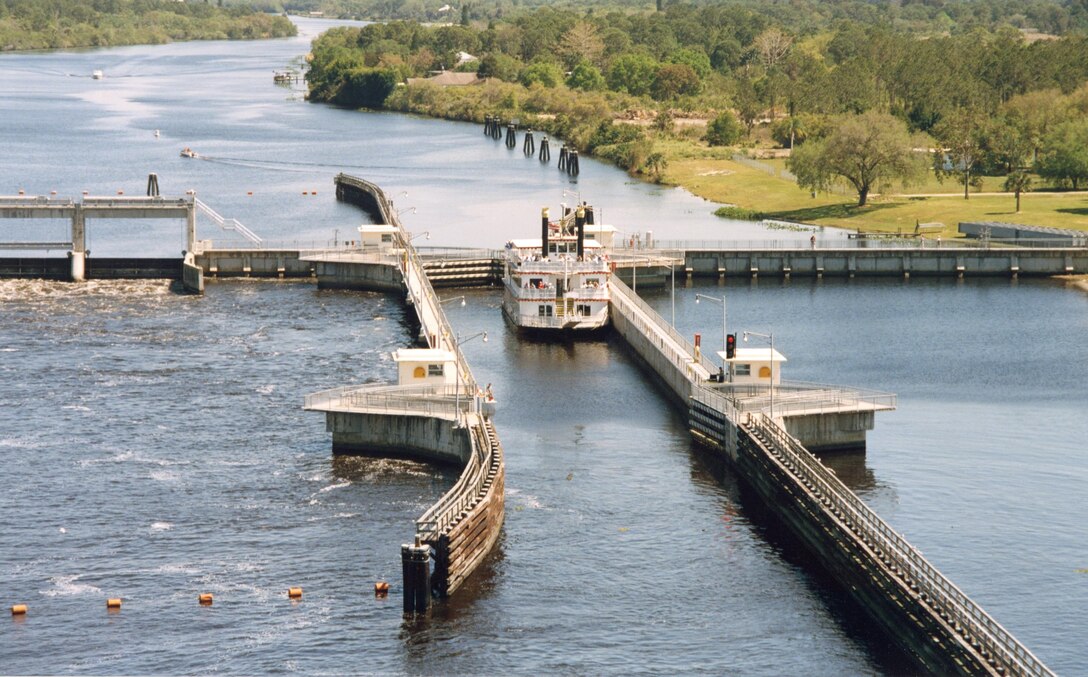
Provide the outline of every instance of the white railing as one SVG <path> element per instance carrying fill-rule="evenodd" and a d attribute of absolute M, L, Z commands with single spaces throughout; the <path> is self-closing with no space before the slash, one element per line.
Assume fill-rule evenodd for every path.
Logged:
<path fill-rule="evenodd" d="M 209 206 L 198 199 L 194 198 L 195 204 L 198 209 L 206 215 L 223 230 L 232 230 L 240 234 L 249 241 L 260 246 L 262 239 L 245 226 L 235 219 L 226 219 Z"/>
<path fill-rule="evenodd" d="M 969 250 L 974 251 L 999 247 L 1003 249 L 1083 249 L 1088 247 L 1088 240 L 1064 239 L 1003 239 L 976 240 L 963 238 L 938 239 L 933 237 L 920 238 L 905 235 L 876 238 L 848 238 L 837 237 L 830 239 L 819 238 L 814 247 L 808 238 L 786 239 L 736 240 L 660 240 L 655 242 L 655 246 L 670 250 L 679 250 L 681 255 L 695 251 L 729 252 L 740 251 L 788 251 L 824 253 L 877 249 L 888 250 Z M 657 249 L 640 251 L 653 252 Z"/>
<path fill-rule="evenodd" d="M 778 416 L 820 409 L 833 409 L 840 412 L 885 409 L 894 409 L 897 405 L 897 396 L 891 393 L 833 385 L 790 381 L 776 384 L 773 390 L 773 409 Z M 772 401 L 770 385 L 757 384 L 726 384 L 713 386 L 715 392 L 731 400 L 738 411 L 745 412 L 770 410 Z"/>
<path fill-rule="evenodd" d="M 479 401 L 477 391 L 451 385 L 411 386 L 380 385 L 345 386 L 307 395 L 304 406 L 306 410 L 327 411 L 361 411 L 365 412 L 429 416 L 459 420 L 467 414 L 475 412 Z"/>
<path fill-rule="evenodd" d="M 982 656 L 989 655 L 1010 674 L 1049 676 L 1054 674 L 1021 643 L 923 557 L 917 549 L 885 522 L 810 452 L 765 414 L 746 414 L 744 426 L 770 451 L 775 460 L 820 500 L 825 509 L 841 521 L 845 527 L 858 535 L 905 584 L 969 642 L 976 642 Z"/>

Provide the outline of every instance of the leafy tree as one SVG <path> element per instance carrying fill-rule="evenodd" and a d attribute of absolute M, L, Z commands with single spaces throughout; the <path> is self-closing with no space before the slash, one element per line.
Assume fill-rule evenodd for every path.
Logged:
<path fill-rule="evenodd" d="M 827 190 L 837 176 L 850 183 L 858 193 L 858 206 L 864 206 L 872 189 L 880 184 L 897 180 L 907 184 L 920 176 L 923 167 L 913 155 L 910 135 L 902 122 L 886 114 L 870 112 L 859 115 L 845 116 L 825 137 L 810 140 L 794 150 L 786 165 L 797 177 L 798 186 L 812 190 Z"/>
<path fill-rule="evenodd" d="M 725 110 L 707 125 L 706 140 L 710 146 L 730 146 L 736 144 L 744 133 L 744 129 L 733 113 Z"/>
<path fill-rule="evenodd" d="M 549 61 L 539 60 L 530 64 L 524 69 L 521 72 L 518 79 L 523 86 L 528 87 L 537 82 L 548 88 L 554 88 L 563 82 L 563 72 L 559 65 Z"/>
<path fill-rule="evenodd" d="M 586 61 L 581 61 L 575 66 L 566 82 L 567 86 L 571 88 L 586 91 L 596 91 L 605 89 L 605 81 L 603 76 L 599 70 L 593 65 Z"/>
<path fill-rule="evenodd" d="M 388 96 L 396 86 L 398 80 L 395 72 L 388 69 L 379 69 L 359 68 L 349 71 L 336 99 L 336 103 L 353 108 L 362 107 L 376 109 L 381 108 Z"/>
<path fill-rule="evenodd" d="M 1032 184 L 1032 180 L 1030 176 L 1026 171 L 1018 169 L 1008 175 L 1004 184 L 1004 190 L 1015 193 L 1016 213 L 1020 213 L 1021 209 L 1021 192 L 1029 190 Z"/>
<path fill-rule="evenodd" d="M 480 77 L 492 77 L 509 82 L 513 82 L 517 81 L 522 64 L 514 58 L 502 53 L 490 53 L 481 58 L 477 72 Z"/>
<path fill-rule="evenodd" d="M 934 153 L 933 160 L 935 173 L 939 180 L 952 176 L 962 180 L 964 187 L 964 198 L 969 200 L 969 188 L 974 168 L 982 159 L 985 140 L 987 119 L 980 111 L 960 108 L 954 111 L 934 126 L 932 132 L 939 145 L 938 152 Z"/>
<path fill-rule="evenodd" d="M 1043 143 L 1036 169 L 1041 176 L 1071 183 L 1074 190 L 1079 189 L 1080 180 L 1088 179 L 1088 117 L 1059 124 L 1047 137 Z"/>
<path fill-rule="evenodd" d="M 676 50 L 666 58 L 666 62 L 674 64 L 685 64 L 691 67 L 696 74 L 701 80 L 706 78 L 710 74 L 712 70 L 711 62 L 705 51 L 700 48 L 694 48 L 687 47 Z"/>
<path fill-rule="evenodd" d="M 747 78 L 741 78 L 737 83 L 735 98 L 736 109 L 740 119 L 745 125 L 746 133 L 750 136 L 755 123 L 760 117 L 763 110 L 751 80 Z"/>
<path fill-rule="evenodd" d="M 666 101 L 674 99 L 682 95 L 693 95 L 699 93 L 701 82 L 693 69 L 686 64 L 663 64 L 656 70 L 651 88 L 651 93 L 654 99 L 660 101 Z"/>
<path fill-rule="evenodd" d="M 636 96 L 642 96 L 649 93 L 657 68 L 657 63 L 653 58 L 643 54 L 629 53 L 621 56 L 614 60 L 607 73 L 606 80 L 610 89 Z"/>
<path fill-rule="evenodd" d="M 661 152 L 653 152 L 646 158 L 644 166 L 645 173 L 656 183 L 660 183 L 668 166 L 667 158 Z"/>

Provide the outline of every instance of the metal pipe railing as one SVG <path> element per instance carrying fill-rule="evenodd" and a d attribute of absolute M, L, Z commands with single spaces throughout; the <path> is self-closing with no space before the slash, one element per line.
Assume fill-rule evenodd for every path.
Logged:
<path fill-rule="evenodd" d="M 706 370 L 707 375 L 717 373 L 719 368 L 704 354 L 700 354 L 699 359 L 695 360 L 695 350 L 693 345 L 651 307 L 639 297 L 622 281 L 613 276 L 610 278 L 611 300 L 613 304 L 625 304 L 637 309 L 650 320 L 648 324 L 640 320 L 636 313 L 624 313 L 631 321 L 635 321 L 644 334 L 665 334 L 675 346 L 669 344 L 669 342 L 659 340 L 655 342 L 676 366 L 681 368 L 694 362 Z"/>
<path fill-rule="evenodd" d="M 1033 654 L 995 620 L 925 559 L 921 552 L 885 522 L 810 452 L 765 414 L 746 414 L 744 427 L 755 432 L 757 439 L 774 447 L 771 452 L 784 471 L 790 474 L 821 499 L 821 504 L 848 528 L 870 543 L 872 548 L 883 555 L 882 559 L 892 572 L 917 588 L 918 594 L 947 620 L 951 626 L 967 640 L 974 639 L 979 645 L 979 651 L 987 653 L 1015 674 L 1049 676 L 1054 674 Z M 701 390 L 696 395 L 697 400 L 705 396 Z"/>

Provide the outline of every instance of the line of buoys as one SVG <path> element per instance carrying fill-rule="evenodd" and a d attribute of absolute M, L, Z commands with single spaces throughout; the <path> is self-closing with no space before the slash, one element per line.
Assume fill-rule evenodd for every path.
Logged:
<path fill-rule="evenodd" d="M 545 163 L 550 162 L 550 152 L 548 140 L 548 136 L 543 136 L 541 140 L 540 146 L 539 157 L 540 162 Z"/>
<path fill-rule="evenodd" d="M 523 153 L 528 157 L 532 157 L 535 153 L 536 150 L 535 141 L 532 129 L 531 128 L 526 130 L 523 146 Z"/>
<path fill-rule="evenodd" d="M 211 606 L 213 603 L 213 595 L 210 593 L 201 593 L 198 597 L 198 601 L 200 605 L 205 606 Z"/>
<path fill-rule="evenodd" d="M 26 604 L 16 604 L 11 607 L 11 612 L 13 616 L 18 616 L 27 614 L 28 608 Z"/>
<path fill-rule="evenodd" d="M 303 593 L 303 589 L 300 587 L 293 587 L 288 589 L 288 597 L 291 599 L 300 599 Z"/>

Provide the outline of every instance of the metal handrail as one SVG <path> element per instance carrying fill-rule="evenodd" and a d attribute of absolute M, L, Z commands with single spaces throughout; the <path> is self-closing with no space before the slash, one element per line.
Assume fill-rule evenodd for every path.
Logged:
<path fill-rule="evenodd" d="M 891 393 L 849 387 L 794 381 L 784 381 L 774 386 L 774 408 L 781 414 L 823 407 L 833 407 L 844 411 L 852 407 L 856 410 L 879 408 L 896 408 L 897 396 Z M 713 387 L 718 393 L 732 400 L 739 412 L 760 411 L 771 408 L 771 389 L 769 385 L 757 384 L 726 384 Z"/>
<path fill-rule="evenodd" d="M 785 471 L 812 485 L 812 491 L 824 498 L 822 504 L 851 529 L 872 541 L 874 549 L 882 550 L 893 573 L 916 585 L 922 598 L 949 616 L 949 623 L 966 638 L 973 638 L 986 651 L 1019 674 L 1049 676 L 1054 674 L 1032 653 L 953 583 L 924 558 L 921 552 L 885 522 L 809 451 L 765 414 L 747 414 L 743 426 L 755 431 L 760 439 L 768 440 L 783 458 Z"/>
<path fill-rule="evenodd" d="M 662 341 L 658 341 L 659 347 L 666 352 L 675 365 L 682 368 L 684 364 L 691 364 L 695 362 L 695 353 L 694 346 L 683 337 L 679 332 L 627 286 L 622 280 L 612 276 L 609 281 L 610 288 L 612 292 L 611 299 L 613 303 L 626 303 L 634 306 L 649 318 L 651 325 L 644 325 L 640 322 L 640 329 L 663 333 L 674 343 L 679 347 L 679 351 Z M 697 363 L 709 374 L 718 373 L 718 367 L 704 354 L 700 354 Z"/>
<path fill-rule="evenodd" d="M 1004 250 L 1049 248 L 1063 250 L 1078 250 L 1088 248 L 1088 233 L 1085 238 L 1038 239 L 1034 238 L 976 240 L 963 238 L 949 238 L 938 240 L 932 237 L 922 238 L 907 236 L 876 239 L 850 239 L 818 240 L 814 248 L 807 238 L 767 240 L 657 240 L 653 249 L 635 248 L 634 251 L 657 253 L 662 250 L 689 252 L 693 250 L 710 251 L 791 251 L 822 254 L 873 249 L 941 251 L 967 250 L 971 251 L 1000 247 Z M 625 249 L 624 243 L 617 244 L 617 251 Z"/>

